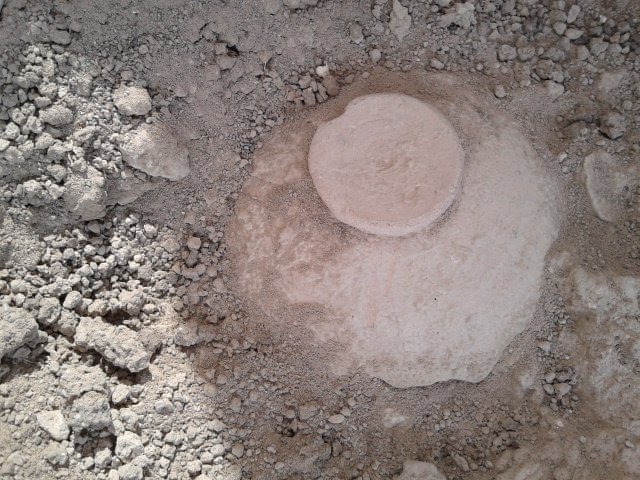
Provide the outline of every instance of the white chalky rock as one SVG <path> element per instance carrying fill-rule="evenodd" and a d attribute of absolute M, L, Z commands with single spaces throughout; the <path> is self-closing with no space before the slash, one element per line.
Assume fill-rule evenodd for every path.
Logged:
<path fill-rule="evenodd" d="M 263 0 L 265 10 L 267 14 L 273 15 L 277 14 L 282 8 L 282 0 Z"/>
<path fill-rule="evenodd" d="M 353 101 L 342 116 L 319 127 L 311 145 L 309 155 L 309 169 L 318 193 L 336 218 L 367 233 L 396 236 L 421 230 L 443 214 L 451 204 L 460 186 L 463 154 L 458 138 L 450 124 L 436 111 L 420 101 L 408 96 L 383 94 L 361 97 Z"/>
<path fill-rule="evenodd" d="M 627 76 L 627 71 L 608 71 L 600 74 L 596 82 L 596 87 L 600 92 L 604 93 L 608 93 L 616 89 L 623 83 Z"/>
<path fill-rule="evenodd" d="M 254 172 L 238 202 L 230 240 L 239 289 L 277 323 L 287 309 L 317 304 L 323 313 L 308 324 L 320 341 L 343 344 L 343 350 L 334 354 L 334 372 L 347 373 L 356 366 L 396 387 L 420 386 L 451 379 L 479 382 L 489 374 L 505 347 L 528 326 L 538 301 L 546 252 L 558 233 L 554 185 L 543 171 L 530 144 L 510 119 L 487 113 L 495 110 L 468 92 L 452 105 L 437 99 L 457 121 L 456 131 L 440 112 L 414 98 L 392 94 L 371 95 L 352 100 L 343 115 L 319 126 L 311 143 L 307 165 L 318 194 L 333 215 L 321 207 L 311 192 L 305 167 L 307 139 L 293 135 L 260 152 L 254 163 Z"/>
<path fill-rule="evenodd" d="M 611 111 L 603 116 L 600 120 L 600 131 L 610 139 L 615 140 L 621 137 L 626 133 L 627 127 L 625 116 L 614 111 Z"/>
<path fill-rule="evenodd" d="M 84 221 L 93 220 L 101 218 L 106 214 L 106 204 L 107 194 L 105 190 L 105 179 L 101 172 L 92 166 L 88 166 L 85 172 L 78 173 L 74 173 L 65 179 L 63 198 L 68 209 L 73 214 L 78 216 Z"/>
<path fill-rule="evenodd" d="M 412 21 L 411 17 L 408 12 L 408 8 L 404 7 L 398 0 L 393 0 L 393 8 L 391 15 L 389 26 L 390 29 L 400 42 L 408 35 Z"/>
<path fill-rule="evenodd" d="M 37 414 L 36 417 L 38 425 L 50 435 L 54 440 L 61 441 L 65 440 L 68 438 L 70 431 L 69 426 L 63 414 L 60 410 L 56 410 L 52 411 L 44 411 Z"/>
<path fill-rule="evenodd" d="M 442 28 L 447 28 L 453 24 L 458 26 L 464 30 L 468 29 L 477 23 L 475 15 L 475 7 L 473 2 L 468 2 L 462 3 L 457 3 L 445 14 L 441 16 L 438 25 Z"/>
<path fill-rule="evenodd" d="M 113 426 L 108 399 L 105 394 L 97 392 L 88 392 L 81 397 L 75 400 L 72 405 L 68 423 L 74 432 L 79 432 L 85 429 L 91 431 L 98 431 Z"/>
<path fill-rule="evenodd" d="M 550 97 L 551 97 L 555 100 L 559 98 L 563 95 L 565 90 L 563 85 L 552 81 L 546 81 L 544 85 L 546 90 Z"/>
<path fill-rule="evenodd" d="M 138 116 L 146 115 L 152 108 L 151 99 L 146 89 L 139 87 L 132 87 L 120 86 L 113 94 L 114 103 L 120 114 L 131 116 L 135 115 Z"/>
<path fill-rule="evenodd" d="M 613 222 L 621 217 L 625 200 L 632 196 L 634 191 L 633 187 L 640 182 L 640 169 L 632 166 L 626 168 L 613 156 L 602 150 L 598 150 L 585 158 L 584 163 L 587 191 L 596 215 L 604 221 Z"/>
<path fill-rule="evenodd" d="M 435 465 L 431 463 L 418 461 L 412 461 L 406 460 L 403 465 L 403 471 L 395 480 L 446 480 L 446 477 L 441 473 L 439 471 Z"/>
<path fill-rule="evenodd" d="M 39 117 L 42 122 L 47 123 L 54 126 L 61 126 L 69 124 L 73 121 L 73 112 L 68 108 L 61 105 L 55 105 L 43 110 L 39 113 Z"/>
<path fill-rule="evenodd" d="M 188 149 L 179 143 L 173 135 L 161 124 L 145 124 L 137 129 L 124 135 L 120 148 L 124 161 L 131 166 L 140 170 L 152 176 L 159 176 L 175 181 L 183 179 L 190 173 Z"/>
<path fill-rule="evenodd" d="M 108 361 L 114 365 L 135 373 L 143 370 L 149 366 L 151 352 L 146 350 L 138 333 L 123 325 L 114 326 L 105 322 L 99 318 L 83 317 L 77 329 L 75 339 L 76 344 L 79 348 L 86 349 L 90 348 L 96 350 Z"/>
<path fill-rule="evenodd" d="M 632 425 L 637 418 L 637 408 L 629 408 L 630 404 L 637 406 L 637 384 L 634 380 L 637 375 L 637 368 L 640 363 L 640 324 L 634 320 L 640 317 L 640 279 L 630 276 L 617 275 L 614 270 L 594 272 L 591 268 L 575 266 L 569 273 L 561 286 L 567 309 L 578 326 L 574 335 L 568 339 L 571 350 L 584 357 L 592 359 L 589 367 L 580 372 L 580 381 L 589 388 L 601 418 L 623 418 L 627 425 Z M 568 392 L 569 388 L 554 384 L 554 394 Z M 588 343 L 581 340 L 588 339 Z"/>
<path fill-rule="evenodd" d="M 128 461 L 141 455 L 144 453 L 144 446 L 139 436 L 133 432 L 125 431 L 123 434 L 118 436 L 117 439 L 115 450 L 116 455 L 124 462 Z"/>

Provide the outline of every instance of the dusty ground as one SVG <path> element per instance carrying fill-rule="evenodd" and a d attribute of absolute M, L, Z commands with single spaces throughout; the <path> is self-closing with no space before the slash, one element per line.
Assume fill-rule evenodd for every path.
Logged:
<path fill-rule="evenodd" d="M 640 5 L 635 1 L 555 2 L 496 0 L 486 2 L 262 0 L 241 2 L 0 0 L 0 225 L 0 475 L 4 478 L 199 479 L 392 479 L 401 473 L 406 459 L 433 463 L 447 479 L 631 479 L 640 477 L 640 339 L 638 206 Z M 425 76 L 438 72 L 449 75 L 519 124 L 561 190 L 561 234 L 547 256 L 543 293 L 533 323 L 505 351 L 492 373 L 479 384 L 452 381 L 419 388 L 396 389 L 359 371 L 337 376 L 325 367 L 335 345 L 322 344 L 301 324 L 317 315 L 312 304 L 295 312 L 301 325 L 269 329 L 261 311 L 237 293 L 232 245 L 226 241 L 236 202 L 251 171 L 255 151 L 297 132 L 309 136 L 319 121 L 337 116 L 346 99 L 364 93 L 394 91 L 419 96 L 425 93 Z M 463 93 L 457 86 L 448 93 L 452 102 Z"/>

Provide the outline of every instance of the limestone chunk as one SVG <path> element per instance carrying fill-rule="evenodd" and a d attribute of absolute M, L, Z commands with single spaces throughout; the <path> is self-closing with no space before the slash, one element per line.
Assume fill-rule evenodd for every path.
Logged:
<path fill-rule="evenodd" d="M 621 217 L 624 204 L 633 191 L 632 187 L 639 182 L 638 169 L 631 167 L 623 167 L 617 159 L 603 150 L 597 150 L 585 158 L 584 163 L 587 191 L 593 208 L 597 216 L 604 221 L 612 222 Z"/>
<path fill-rule="evenodd" d="M 619 139 L 621 137 L 626 133 L 627 127 L 626 121 L 624 116 L 616 112 L 609 112 L 600 119 L 600 131 L 609 138 L 613 140 Z"/>
<path fill-rule="evenodd" d="M 393 0 L 393 8 L 389 25 L 390 29 L 400 42 L 409 34 L 409 32 L 412 20 L 407 8 L 402 5 L 398 0 Z"/>
<path fill-rule="evenodd" d="M 120 114 L 131 116 L 140 116 L 145 115 L 152 109 L 151 99 L 146 89 L 139 87 L 131 87 L 121 86 L 120 88 L 116 89 L 113 95 L 114 103 Z"/>
<path fill-rule="evenodd" d="M 0 309 L 0 359 L 12 353 L 19 348 L 26 344 L 38 342 L 39 333 L 38 325 L 32 313 L 20 308 L 14 308 L 4 305 Z"/>
<path fill-rule="evenodd" d="M 68 108 L 61 105 L 55 105 L 43 110 L 39 113 L 39 117 L 42 122 L 47 123 L 53 126 L 63 126 L 69 124 L 73 122 L 73 112 Z"/>
<path fill-rule="evenodd" d="M 446 480 L 446 478 L 437 468 L 434 464 L 427 462 L 406 460 L 403 465 L 403 471 L 395 480 Z"/>
<path fill-rule="evenodd" d="M 73 402 L 69 420 L 69 424 L 76 433 L 83 430 L 88 430 L 94 432 L 113 426 L 109 404 L 108 400 L 105 394 L 97 392 L 88 392 Z"/>
<path fill-rule="evenodd" d="M 85 221 L 99 219 L 103 217 L 106 213 L 106 206 L 105 206 L 107 195 L 104 189 L 105 184 L 105 180 L 102 174 L 95 168 L 89 165 L 84 173 L 73 173 L 66 178 L 63 198 L 69 211 L 78 216 Z"/>
<path fill-rule="evenodd" d="M 76 332 L 76 344 L 82 348 L 90 348 L 96 350 L 108 361 L 114 365 L 128 370 L 134 373 L 141 371 L 148 367 L 151 355 L 145 348 L 138 333 L 122 325 L 116 327 L 98 318 L 85 317 L 81 320 Z"/>
<path fill-rule="evenodd" d="M 52 411 L 39 412 L 36 416 L 38 425 L 50 435 L 53 440 L 62 441 L 68 438 L 70 431 L 69 426 L 63 414 L 60 410 L 56 410 Z"/>
<path fill-rule="evenodd" d="M 183 179 L 190 173 L 188 149 L 179 143 L 163 124 L 145 124 L 124 136 L 120 148 L 124 161 L 131 166 L 140 170 L 152 176 L 159 176 L 175 181 Z"/>

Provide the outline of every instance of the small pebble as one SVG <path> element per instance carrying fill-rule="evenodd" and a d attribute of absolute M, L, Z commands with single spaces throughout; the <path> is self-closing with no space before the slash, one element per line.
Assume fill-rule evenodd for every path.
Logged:
<path fill-rule="evenodd" d="M 333 424 L 340 424 L 344 422 L 345 417 L 341 414 L 337 414 L 329 417 L 328 421 Z"/>
<path fill-rule="evenodd" d="M 201 245 L 201 241 L 198 237 L 192 236 L 187 240 L 187 245 L 190 250 L 192 250 L 196 251 L 200 249 Z"/>
<path fill-rule="evenodd" d="M 494 90 L 494 94 L 496 97 L 497 98 L 501 99 L 505 97 L 506 97 L 507 94 L 505 89 L 504 86 L 500 85 L 497 85 Z"/>

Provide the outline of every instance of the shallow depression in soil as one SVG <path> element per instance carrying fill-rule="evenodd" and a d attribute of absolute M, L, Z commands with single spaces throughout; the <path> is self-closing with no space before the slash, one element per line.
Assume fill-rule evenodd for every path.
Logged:
<path fill-rule="evenodd" d="M 330 367 L 339 375 L 358 368 L 397 387 L 419 386 L 454 379 L 478 382 L 488 375 L 506 346 L 529 325 L 538 301 L 546 252 L 556 237 L 558 226 L 554 185 L 545 174 L 528 140 L 510 119 L 497 114 L 481 117 L 478 111 L 491 111 L 470 93 L 439 105 L 440 111 L 418 99 L 399 94 L 370 95 L 352 100 L 341 115 L 320 125 L 315 132 L 280 135 L 256 157 L 254 173 L 239 200 L 231 235 L 239 289 L 262 310 L 275 329 L 299 324 L 295 308 L 306 305 L 317 306 L 321 314 L 306 323 L 320 341 L 341 346 Z M 437 75 L 430 80 L 435 90 L 451 88 Z"/>

